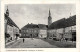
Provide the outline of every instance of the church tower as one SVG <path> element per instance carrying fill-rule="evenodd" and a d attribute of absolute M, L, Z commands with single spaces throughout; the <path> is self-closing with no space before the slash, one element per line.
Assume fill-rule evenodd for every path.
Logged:
<path fill-rule="evenodd" d="M 8 7 L 7 5 L 6 15 L 9 16 L 9 12 Z"/>
<path fill-rule="evenodd" d="M 49 13 L 48 22 L 48 28 L 50 26 L 52 22 L 52 19 L 51 14 L 49 9 Z"/>

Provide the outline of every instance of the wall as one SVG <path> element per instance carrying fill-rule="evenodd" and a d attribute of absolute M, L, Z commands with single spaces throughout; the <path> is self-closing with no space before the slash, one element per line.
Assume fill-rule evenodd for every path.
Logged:
<path fill-rule="evenodd" d="M 66 27 L 65 30 L 64 38 L 72 38 L 72 32 L 70 31 L 76 30 L 76 26 L 72 26 L 70 27 Z"/>
<path fill-rule="evenodd" d="M 7 25 L 7 34 L 11 35 L 9 36 L 12 37 L 12 41 L 14 36 L 13 30 L 13 27 L 9 25 Z"/>
<path fill-rule="evenodd" d="M 14 40 L 16 38 L 16 34 L 19 34 L 19 29 L 17 27 L 13 26 L 13 30 L 14 36 L 13 34 L 14 38 L 13 36 Z"/>
<path fill-rule="evenodd" d="M 25 29 L 22 29 L 21 31 L 21 35 L 22 37 L 26 36 L 30 37 L 30 34 L 33 34 L 35 37 L 38 33 L 38 28 L 29 28 Z"/>
<path fill-rule="evenodd" d="M 47 36 L 47 30 L 40 29 L 39 32 L 39 36 L 38 34 L 39 38 L 46 38 Z"/>
<path fill-rule="evenodd" d="M 48 37 L 53 38 L 51 37 L 55 37 L 52 35 L 55 35 L 57 39 L 61 39 L 62 37 L 65 38 L 72 38 L 72 32 L 71 31 L 75 30 L 76 32 L 76 25 L 68 27 L 67 26 L 64 30 L 64 28 L 56 29 L 52 29 L 48 30 Z"/>

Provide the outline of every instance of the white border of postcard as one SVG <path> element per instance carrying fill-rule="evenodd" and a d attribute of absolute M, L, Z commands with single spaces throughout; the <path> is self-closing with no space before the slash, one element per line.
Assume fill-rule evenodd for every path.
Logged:
<path fill-rule="evenodd" d="M 79 47 L 80 49 L 80 29 L 79 31 L 80 27 L 80 1 L 78 0 L 2 0 L 1 3 L 1 47 L 0 45 L 1 49 L 0 48 L 1 52 L 80 52 Z M 4 36 L 4 5 L 7 4 L 69 4 L 67 3 L 72 3 L 76 4 L 76 25 L 77 35 L 76 48 L 13 48 L 15 49 L 11 48 L 5 48 L 5 46 L 4 39 L 5 41 Z"/>

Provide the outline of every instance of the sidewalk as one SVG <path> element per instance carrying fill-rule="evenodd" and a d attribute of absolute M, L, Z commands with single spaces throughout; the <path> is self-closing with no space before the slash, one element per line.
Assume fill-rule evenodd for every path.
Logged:
<path fill-rule="evenodd" d="M 14 40 L 5 44 L 6 46 L 14 44 L 14 42 L 18 41 L 19 39 L 15 40 Z"/>

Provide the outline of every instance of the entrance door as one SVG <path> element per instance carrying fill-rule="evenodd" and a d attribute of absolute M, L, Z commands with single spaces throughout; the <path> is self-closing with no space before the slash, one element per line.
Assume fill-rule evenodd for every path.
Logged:
<path fill-rule="evenodd" d="M 30 34 L 31 39 L 32 38 L 32 34 Z"/>
<path fill-rule="evenodd" d="M 76 32 L 74 32 L 73 31 L 72 36 L 73 41 L 76 41 Z"/>

